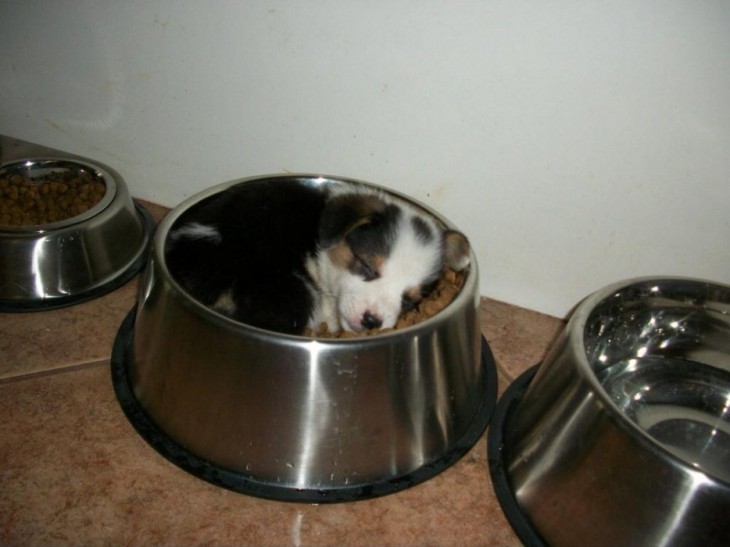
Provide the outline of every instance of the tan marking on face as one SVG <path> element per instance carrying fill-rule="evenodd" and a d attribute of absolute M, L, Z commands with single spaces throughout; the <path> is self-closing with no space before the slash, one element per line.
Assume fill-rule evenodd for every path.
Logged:
<path fill-rule="evenodd" d="M 348 268 L 350 272 L 356 275 L 363 275 L 364 271 L 361 263 L 366 264 L 375 274 L 374 278 L 379 278 L 382 274 L 382 269 L 386 259 L 385 256 L 377 254 L 360 254 L 356 256 L 353 254 Z"/>
<path fill-rule="evenodd" d="M 379 272 L 382 272 L 383 267 L 386 260 L 386 256 L 377 254 L 372 256 L 369 260 L 375 270 Z"/>
<path fill-rule="evenodd" d="M 354 259 L 353 253 L 348 245 L 343 241 L 341 241 L 327 252 L 332 263 L 337 267 L 344 270 L 349 270 Z"/>

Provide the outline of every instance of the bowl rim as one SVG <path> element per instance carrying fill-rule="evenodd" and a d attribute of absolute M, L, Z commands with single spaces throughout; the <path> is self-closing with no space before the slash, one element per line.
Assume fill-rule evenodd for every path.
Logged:
<path fill-rule="evenodd" d="M 152 242 L 152 262 L 164 279 L 175 288 L 175 297 L 195 313 L 219 326 L 247 335 L 251 335 L 264 339 L 290 343 L 295 345 L 305 343 L 313 347 L 317 345 L 333 346 L 362 343 L 392 342 L 396 338 L 410 337 L 421 332 L 434 330 L 448 320 L 448 316 L 465 305 L 477 285 L 478 275 L 478 267 L 473 248 L 470 248 L 470 264 L 465 274 L 464 284 L 452 301 L 435 315 L 416 324 L 399 329 L 367 336 L 359 336 L 344 338 L 336 338 L 286 334 L 257 327 L 240 322 L 216 311 L 200 302 L 182 288 L 168 269 L 164 257 L 164 251 L 169 231 L 180 216 L 194 205 L 214 195 L 237 185 L 261 181 L 283 179 L 296 180 L 317 186 L 344 184 L 351 184 L 381 191 L 420 209 L 448 229 L 455 228 L 454 224 L 427 206 L 402 193 L 368 182 L 352 178 L 309 173 L 286 173 L 252 176 L 234 179 L 205 189 L 187 198 L 169 212 L 158 226 Z"/>
<path fill-rule="evenodd" d="M 69 218 L 49 223 L 32 225 L 16 226 L 0 225 L 0 235 L 42 235 L 48 232 L 59 230 L 85 222 L 101 213 L 117 198 L 119 185 L 116 178 L 109 170 L 98 164 L 85 160 L 60 156 L 34 156 L 24 158 L 14 159 L 0 164 L 0 174 L 17 165 L 32 169 L 36 164 L 67 164 L 80 166 L 92 171 L 94 175 L 102 179 L 106 187 L 105 194 L 99 202 L 84 212 Z M 57 165 L 56 169 L 63 168 L 63 165 Z M 46 168 L 54 169 L 53 165 Z"/>
<path fill-rule="evenodd" d="M 730 482 L 680 456 L 666 447 L 627 416 L 615 403 L 597 377 L 588 359 L 585 342 L 585 332 L 587 321 L 597 306 L 612 296 L 630 287 L 652 283 L 660 284 L 667 282 L 688 283 L 720 288 L 730 293 L 730 285 L 715 281 L 684 276 L 653 276 L 649 275 L 631 278 L 616 282 L 599 289 L 582 300 L 575 308 L 565 329 L 570 339 L 571 348 L 579 363 L 574 367 L 581 379 L 589 384 L 591 391 L 600 401 L 616 425 L 643 444 L 648 445 L 649 449 L 681 467 L 683 471 L 700 474 L 704 480 L 711 480 L 730 489 Z"/>

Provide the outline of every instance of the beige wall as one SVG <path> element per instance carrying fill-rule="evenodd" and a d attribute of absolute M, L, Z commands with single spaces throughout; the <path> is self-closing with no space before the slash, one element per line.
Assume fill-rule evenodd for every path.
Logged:
<path fill-rule="evenodd" d="M 730 282 L 730 31 L 730 2 L 634 1 L 529 2 L 342 1 L 236 2 L 160 1 L 114 2 L 5 0 L 0 5 L 0 133 L 90 156 L 119 170 L 136 196 L 171 205 L 207 186 L 248 175 L 283 172 L 315 172 L 361 178 L 406 192 L 445 214 L 470 236 L 482 268 L 481 294 L 561 316 L 588 292 L 621 278 L 652 274 L 677 274 Z"/>

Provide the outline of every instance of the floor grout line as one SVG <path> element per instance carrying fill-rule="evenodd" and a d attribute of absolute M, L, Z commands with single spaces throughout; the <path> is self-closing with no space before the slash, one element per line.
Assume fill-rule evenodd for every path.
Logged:
<path fill-rule="evenodd" d="M 27 381 L 31 381 L 36 379 L 84 370 L 101 366 L 108 366 L 110 363 L 110 359 L 101 359 L 97 360 L 58 367 L 51 369 L 47 369 L 29 372 L 0 378 L 0 387 L 5 385 Z"/>

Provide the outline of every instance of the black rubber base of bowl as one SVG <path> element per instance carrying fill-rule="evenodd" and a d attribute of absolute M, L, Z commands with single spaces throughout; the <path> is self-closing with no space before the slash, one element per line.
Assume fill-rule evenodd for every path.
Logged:
<path fill-rule="evenodd" d="M 137 431 L 151 446 L 172 463 L 195 476 L 215 485 L 247 495 L 282 501 L 313 503 L 334 503 L 367 499 L 394 493 L 419 484 L 437 475 L 455 463 L 470 450 L 486 430 L 495 407 L 497 395 L 497 374 L 492 351 L 483 337 L 481 347 L 481 358 L 485 373 L 484 397 L 471 425 L 449 453 L 409 473 L 382 481 L 363 485 L 322 489 L 304 489 L 288 487 L 257 480 L 247 475 L 221 467 L 188 451 L 160 430 L 146 414 L 134 396 L 128 374 L 128 366 L 131 362 L 135 310 L 133 309 L 124 320 L 117 334 L 112 351 L 111 363 L 112 381 L 117 398 L 126 416 Z"/>
<path fill-rule="evenodd" d="M 522 374 L 511 383 L 498 402 L 487 437 L 487 451 L 489 471 L 496 496 L 508 521 L 523 544 L 529 547 L 541 547 L 546 545 L 527 516 L 523 512 L 515 496 L 505 465 L 503 450 L 504 446 L 503 439 L 504 432 L 510 429 L 512 414 L 524 395 L 539 366 L 534 366 Z"/>
<path fill-rule="evenodd" d="M 142 205 L 135 203 L 135 207 L 143 223 L 144 237 L 142 251 L 137 259 L 115 277 L 106 283 L 85 291 L 65 296 L 46 299 L 0 299 L 0 312 L 4 313 L 33 312 L 52 310 L 68 307 L 92 300 L 116 290 L 132 279 L 146 264 L 148 257 L 148 249 L 157 224 L 152 216 Z"/>

